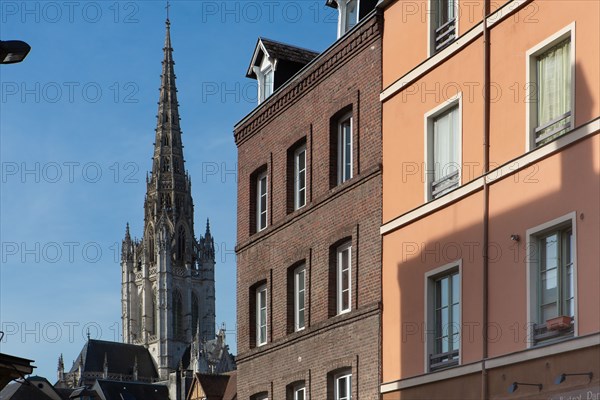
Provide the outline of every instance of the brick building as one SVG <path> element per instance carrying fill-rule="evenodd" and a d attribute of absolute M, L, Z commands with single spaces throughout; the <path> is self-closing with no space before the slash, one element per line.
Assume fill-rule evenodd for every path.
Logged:
<path fill-rule="evenodd" d="M 260 105 L 235 126 L 239 170 L 237 255 L 238 375 L 237 389 L 239 399 L 359 399 L 377 399 L 380 379 L 381 243 L 382 150 L 381 145 L 381 49 L 382 17 L 375 10 L 375 1 L 343 2 L 343 7 L 332 0 L 329 5 L 339 8 L 339 39 L 321 54 L 261 38 L 258 42 L 247 75 L 258 80 Z M 278 76 L 292 76 L 283 82 Z"/>

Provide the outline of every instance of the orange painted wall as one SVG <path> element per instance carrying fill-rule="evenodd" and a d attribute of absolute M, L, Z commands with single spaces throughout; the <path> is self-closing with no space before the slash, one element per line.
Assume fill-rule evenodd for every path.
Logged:
<path fill-rule="evenodd" d="M 578 307 L 576 315 L 580 336 L 600 331 L 600 293 L 597 286 L 600 278 L 598 237 L 600 233 L 600 136 L 599 132 L 593 136 L 516 174 L 510 175 L 490 186 L 489 334 L 489 356 L 493 357 L 526 349 L 527 317 L 526 230 L 573 212 L 577 212 L 577 263 Z M 461 345 L 462 365 L 481 360 L 482 307 L 482 234 L 483 196 L 479 191 L 448 207 L 385 235 L 383 241 L 383 383 L 425 373 L 423 326 L 425 315 L 425 276 L 427 272 L 462 258 L 462 313 L 463 333 Z M 517 244 L 510 239 L 512 234 L 518 234 L 522 240 Z"/>
<path fill-rule="evenodd" d="M 482 157 L 481 135 L 482 123 L 481 112 L 483 108 L 481 94 L 482 70 L 479 65 L 482 55 L 482 43 L 475 43 L 461 53 L 460 57 L 454 57 L 383 104 L 383 138 L 384 142 L 383 153 L 384 164 L 383 185 L 384 189 L 383 200 L 384 208 L 383 219 L 384 223 L 424 203 L 425 195 L 424 172 L 425 114 L 451 98 L 458 92 L 462 92 L 462 162 L 467 165 L 462 174 L 462 182 L 466 183 L 481 173 Z"/>
<path fill-rule="evenodd" d="M 385 88 L 416 66 L 428 57 L 427 26 L 427 14 L 428 0 L 407 1 L 399 0 L 384 11 L 383 57 L 383 87 Z"/>
<path fill-rule="evenodd" d="M 384 236 L 383 273 L 383 383 L 425 373 L 425 345 L 423 339 L 425 312 L 425 273 L 456 261 L 462 259 L 462 322 L 481 322 L 482 310 L 481 238 L 482 230 L 480 225 L 483 201 L 480 192 L 448 208 Z M 462 362 L 467 363 L 481 359 L 481 326 L 473 326 L 471 335 L 465 334 L 462 343 Z"/>
<path fill-rule="evenodd" d="M 500 335 L 489 343 L 490 357 L 526 349 L 527 299 L 525 252 L 525 231 L 573 211 L 577 212 L 578 302 L 577 319 L 579 336 L 600 331 L 600 290 L 600 245 L 600 136 L 593 136 L 518 173 L 496 182 L 490 187 L 490 240 L 493 244 L 490 268 L 490 322 L 498 325 L 493 332 Z M 583 0 L 563 1 L 536 0 L 527 4 L 521 11 L 494 25 L 491 31 L 491 72 L 492 88 L 490 155 L 492 166 L 505 163 L 526 153 L 526 117 L 525 88 L 527 51 L 576 20 L 576 83 L 575 126 L 582 125 L 600 116 L 600 22 L 600 2 Z M 462 171 L 462 185 L 475 178 L 482 165 L 482 125 L 483 49 L 481 36 L 461 51 L 429 71 L 409 86 L 383 102 L 383 225 L 424 204 L 424 160 L 425 114 L 442 103 L 460 88 L 463 94 L 462 111 L 462 162 L 472 164 Z M 420 248 L 451 243 L 481 242 L 482 197 L 479 192 L 383 236 L 383 383 L 425 373 L 423 336 L 413 333 L 413 323 L 420 324 L 424 319 L 424 281 L 426 272 L 445 264 L 442 259 L 435 261 L 413 254 L 413 244 Z M 385 10 L 383 61 L 384 89 L 427 59 L 427 20 L 414 15 L 406 2 L 398 1 Z M 481 322 L 481 256 L 463 263 L 463 321 Z M 462 344 L 462 364 L 475 361 L 481 357 L 481 335 Z M 460 16 L 459 33 L 463 34 L 477 21 Z M 521 242 L 516 244 L 510 240 L 511 234 L 519 234 Z M 492 3 L 495 8 L 506 1 Z M 412 2 L 423 7 L 425 2 Z"/>
<path fill-rule="evenodd" d="M 490 341 L 490 357 L 525 349 L 527 335 L 526 231 L 572 212 L 576 212 L 578 308 L 575 315 L 579 325 L 579 336 L 600 331 L 600 293 L 598 286 L 600 279 L 600 250 L 598 246 L 600 235 L 600 134 L 592 137 L 542 161 L 535 165 L 508 177 L 490 186 L 490 240 L 492 247 L 489 275 L 490 281 L 489 302 L 490 308 L 489 321 L 502 327 L 502 338 L 497 341 Z M 510 236 L 514 234 L 520 235 L 520 243 L 511 242 Z M 579 219 L 583 213 L 584 219 Z"/>
<path fill-rule="evenodd" d="M 576 102 L 575 107 L 576 127 L 600 115 L 600 58 L 598 54 L 600 47 L 600 2 L 583 0 L 573 1 L 535 1 L 536 7 L 527 7 L 493 27 L 491 31 L 491 74 L 493 85 L 491 112 L 491 138 L 490 159 L 492 163 L 502 164 L 526 152 L 526 109 L 527 105 L 526 80 L 526 52 L 576 20 Z"/>

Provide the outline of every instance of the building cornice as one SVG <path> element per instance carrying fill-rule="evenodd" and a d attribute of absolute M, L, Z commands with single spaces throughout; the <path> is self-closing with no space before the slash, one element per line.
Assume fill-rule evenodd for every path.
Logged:
<path fill-rule="evenodd" d="M 333 73 L 341 65 L 352 59 L 363 49 L 367 47 L 374 41 L 381 38 L 383 21 L 381 10 L 374 10 L 347 35 L 341 38 L 302 69 L 267 100 L 262 103 L 243 119 L 234 127 L 234 139 L 238 146 L 292 105 L 312 90 L 322 81 Z"/>

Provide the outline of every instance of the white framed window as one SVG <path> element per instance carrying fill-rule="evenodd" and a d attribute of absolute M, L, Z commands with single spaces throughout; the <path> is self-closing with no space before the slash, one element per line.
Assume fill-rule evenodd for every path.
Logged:
<path fill-rule="evenodd" d="M 529 253 L 527 258 L 529 302 L 528 318 L 531 330 L 530 345 L 533 345 L 576 335 L 576 257 L 575 212 L 547 223 L 531 229 L 527 231 L 527 248 Z"/>
<path fill-rule="evenodd" d="M 575 83 L 575 22 L 550 37 L 527 52 L 527 138 L 527 151 L 549 142 L 573 129 L 574 125 Z"/>
<path fill-rule="evenodd" d="M 296 210 L 301 208 L 306 205 L 306 144 L 297 149 L 294 153 L 294 209 Z"/>
<path fill-rule="evenodd" d="M 268 315 L 267 304 L 267 289 L 266 284 L 259 286 L 256 290 L 256 340 L 257 346 L 261 346 L 266 344 L 268 339 L 267 326 L 267 319 Z"/>
<path fill-rule="evenodd" d="M 256 75 L 258 84 L 258 105 L 264 101 L 273 94 L 274 90 L 274 77 L 277 64 L 277 60 L 273 60 L 265 55 L 262 62 L 260 66 L 254 66 L 253 70 Z"/>
<path fill-rule="evenodd" d="M 258 233 L 263 230 L 267 227 L 268 223 L 268 177 L 266 171 L 257 176 L 256 183 L 256 219 L 257 225 L 256 229 Z"/>
<path fill-rule="evenodd" d="M 299 331 L 305 329 L 305 313 L 306 307 L 305 303 L 306 297 L 306 268 L 304 264 L 303 264 L 294 270 L 294 327 L 295 331 Z"/>
<path fill-rule="evenodd" d="M 458 0 L 430 0 L 429 22 L 430 48 L 429 54 L 432 55 L 442 50 L 455 40 L 458 35 Z"/>
<path fill-rule="evenodd" d="M 306 389 L 304 383 L 301 383 L 293 387 L 293 400 L 306 400 Z"/>
<path fill-rule="evenodd" d="M 338 39 L 358 24 L 359 18 L 359 14 L 360 0 L 337 0 L 339 17 L 338 18 Z"/>
<path fill-rule="evenodd" d="M 461 102 L 462 96 L 459 94 L 454 98 L 436 108 L 425 115 L 425 158 L 426 162 L 425 201 L 433 200 L 446 194 L 460 185 L 461 177 L 461 145 L 462 139 Z"/>
<path fill-rule="evenodd" d="M 339 120 L 338 127 L 338 185 L 352 178 L 353 176 L 353 120 L 351 114 L 348 114 Z"/>
<path fill-rule="evenodd" d="M 264 83 L 262 87 L 263 89 L 263 100 L 267 98 L 271 95 L 272 95 L 274 87 L 274 72 L 272 68 L 268 67 L 267 69 L 263 71 L 264 80 L 263 83 Z"/>
<path fill-rule="evenodd" d="M 461 262 L 457 261 L 446 265 L 429 272 L 425 275 L 425 291 L 426 299 L 425 320 L 427 325 L 425 346 L 426 368 L 425 372 L 430 372 L 458 365 L 460 361 L 461 327 Z"/>
<path fill-rule="evenodd" d="M 343 373 L 339 374 L 334 377 L 334 400 L 352 400 L 352 374 L 348 372 Z"/>
<path fill-rule="evenodd" d="M 347 243 L 337 248 L 336 255 L 337 263 L 336 267 L 337 283 L 337 314 L 341 314 L 351 311 L 351 306 L 352 294 L 351 253 L 352 247 L 350 243 Z"/>

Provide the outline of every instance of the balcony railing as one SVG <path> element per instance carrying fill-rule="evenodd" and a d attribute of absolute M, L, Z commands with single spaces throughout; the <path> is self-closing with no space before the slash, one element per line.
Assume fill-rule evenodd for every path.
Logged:
<path fill-rule="evenodd" d="M 537 147 L 544 144 L 565 133 L 570 128 L 571 116 L 571 111 L 569 111 L 564 114 L 554 119 L 535 129 L 535 143 Z"/>
<path fill-rule="evenodd" d="M 441 50 L 455 40 L 456 36 L 456 19 L 452 19 L 439 27 L 434 31 L 435 37 L 435 51 L 437 52 Z"/>
<path fill-rule="evenodd" d="M 429 368 L 431 372 L 438 370 L 458 365 L 459 361 L 459 350 L 457 349 L 452 351 L 444 353 L 434 354 L 429 354 Z"/>
<path fill-rule="evenodd" d="M 436 181 L 432 182 L 431 187 L 432 198 L 435 199 L 439 197 L 453 189 L 459 186 L 459 171 L 457 170 L 448 175 Z"/>

